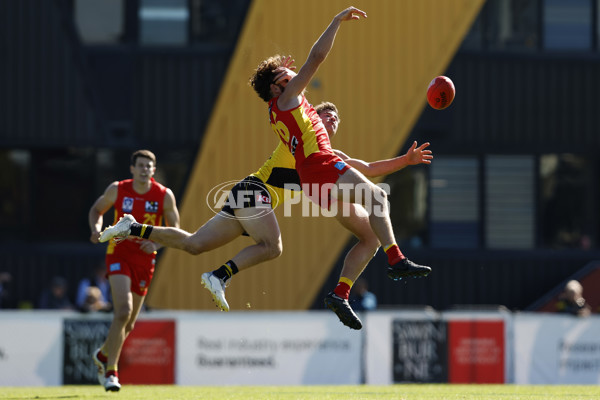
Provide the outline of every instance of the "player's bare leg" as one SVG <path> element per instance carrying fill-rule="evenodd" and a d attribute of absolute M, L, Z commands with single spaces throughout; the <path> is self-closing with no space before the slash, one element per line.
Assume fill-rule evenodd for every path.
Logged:
<path fill-rule="evenodd" d="M 122 348 L 125 341 L 133 329 L 142 307 L 145 300 L 145 296 L 141 296 L 135 293 L 130 293 L 132 309 L 124 328 L 124 332 L 119 332 L 119 335 L 114 335 L 110 338 L 112 339 L 109 345 L 105 344 L 104 348 L 115 348 L 115 356 L 108 355 L 107 365 L 113 365 L 117 368 Z M 111 367 L 107 367 L 107 373 L 106 380 L 104 384 L 106 391 L 119 391 L 121 387 L 119 382 L 117 369 L 111 376 Z M 122 310 L 128 310 L 129 306 L 122 308 Z M 123 276 L 129 278 L 123 275 L 118 275 L 115 277 Z"/>
<path fill-rule="evenodd" d="M 348 301 L 351 288 L 353 284 L 361 274 L 368 263 L 377 251 L 379 247 L 379 242 L 372 230 L 369 221 L 369 216 L 366 210 L 362 206 L 355 204 L 337 202 L 337 208 L 336 219 L 347 229 L 355 235 L 359 240 L 346 255 L 340 276 L 340 280 L 334 291 L 328 294 L 325 299 L 325 305 L 333 311 L 334 311 L 343 324 L 353 329 L 362 329 L 362 323 L 351 307 Z"/>
<path fill-rule="evenodd" d="M 354 234 L 359 241 L 350 250 L 345 257 L 344 264 L 340 276 L 345 277 L 355 282 L 362 273 L 366 266 L 376 253 L 380 246 L 378 239 L 371 228 L 367 211 L 362 206 L 355 204 L 342 204 L 338 203 L 338 212 L 335 217 L 341 225 Z M 348 208 L 348 213 L 344 213 L 343 206 Z"/>
<path fill-rule="evenodd" d="M 163 246 L 177 249 L 185 251 L 193 255 L 197 255 L 220 247 L 238 237 L 243 233 L 243 229 L 234 217 L 221 212 L 208 221 L 193 234 L 182 229 L 173 227 L 157 226 L 153 226 L 147 238 Z M 102 233 L 99 241 L 104 242 L 114 238 L 120 239 L 131 234 L 131 226 L 136 223 L 135 219 L 130 214 L 125 214 L 115 225 L 107 227 Z"/>
<path fill-rule="evenodd" d="M 118 391 L 120 388 L 117 369 L 121 350 L 128 333 L 127 326 L 133 326 L 130 319 L 136 317 L 142 304 L 136 304 L 138 309 L 134 311 L 134 295 L 131 291 L 131 279 L 126 275 L 111 275 L 109 278 L 114 307 L 113 310 L 113 319 L 106 339 L 102 348 L 103 352 L 107 354 L 105 387 L 107 391 Z"/>
<path fill-rule="evenodd" d="M 241 250 L 232 260 L 235 261 L 240 271 L 248 268 L 263 262 L 271 260 L 280 256 L 282 252 L 282 243 L 280 229 L 274 212 L 263 213 L 265 209 L 255 208 L 234 209 L 237 219 L 245 231 L 256 243 Z"/>
<path fill-rule="evenodd" d="M 193 255 L 197 255 L 220 247 L 228 243 L 243 234 L 244 230 L 238 221 L 233 217 L 221 212 L 214 216 L 197 230 L 193 234 L 178 228 L 159 226 L 154 226 L 149 236 L 149 239 L 163 246 L 177 249 L 185 251 Z"/>
<path fill-rule="evenodd" d="M 260 208 L 245 208 L 234 210 L 236 218 L 236 222 L 241 226 L 242 232 L 246 232 L 256 243 L 243 249 L 221 268 L 225 268 L 228 272 L 219 278 L 220 272 L 217 270 L 202 274 L 202 285 L 211 292 L 214 301 L 218 308 L 224 311 L 229 311 L 229 307 L 224 294 L 229 278 L 236 273 L 260 263 L 277 257 L 281 254 L 282 246 L 280 230 L 274 213 L 270 212 L 264 213 L 265 210 Z"/>
<path fill-rule="evenodd" d="M 370 212 L 369 221 L 373 231 L 379 240 L 384 246 L 395 243 L 392 226 L 389 217 L 389 212 L 387 198 L 387 193 L 381 188 L 375 185 L 354 168 L 351 168 L 344 173 L 335 184 L 342 189 L 332 189 L 332 197 L 341 200 L 363 205 L 370 204 L 374 210 L 377 206 L 381 212 Z M 356 192 L 361 189 L 360 195 Z M 360 185 L 357 190 L 356 185 Z"/>
<path fill-rule="evenodd" d="M 427 276 L 431 271 L 430 267 L 416 264 L 406 258 L 401 252 L 395 241 L 389 214 L 387 195 L 383 189 L 374 184 L 352 167 L 339 177 L 336 183 L 337 187 L 332 190 L 332 196 L 337 199 L 369 206 L 369 222 L 373 231 L 382 245 L 388 257 L 388 269 L 387 274 L 390 279 L 397 280 L 403 277 L 416 277 Z"/>

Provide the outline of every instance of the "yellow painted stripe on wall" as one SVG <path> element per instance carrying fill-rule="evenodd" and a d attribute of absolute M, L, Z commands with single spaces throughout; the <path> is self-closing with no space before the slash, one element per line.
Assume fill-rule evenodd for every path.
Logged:
<path fill-rule="evenodd" d="M 332 51 L 309 87 L 307 96 L 313 105 L 325 100 L 334 102 L 339 108 L 342 121 L 333 145 L 353 157 L 369 161 L 396 156 L 402 148 L 424 106 L 427 85 L 434 76 L 443 74 L 482 5 L 484 0 L 382 0 L 376 1 L 356 0 L 353 5 L 367 12 L 367 20 L 344 22 L 340 28 Z M 279 142 L 269 126 L 266 105 L 246 83 L 259 61 L 273 54 L 292 54 L 300 68 L 313 44 L 335 15 L 350 4 L 345 0 L 306 0 L 301 3 L 273 0 L 255 0 L 250 8 L 196 160 L 184 198 L 180 200 L 182 228 L 193 232 L 214 215 L 206 204 L 206 197 L 211 188 L 226 181 L 242 179 L 261 165 Z M 293 206 L 292 217 L 284 217 L 284 207 L 277 208 L 284 248 L 282 257 L 242 272 L 234 277 L 226 292 L 231 310 L 258 309 L 302 310 L 309 307 L 350 238 L 349 234 L 332 218 L 301 218 L 301 206 Z M 168 249 L 161 255 L 148 302 L 151 307 L 177 309 L 215 309 L 210 296 L 200 283 L 200 274 L 220 266 L 242 248 L 254 243 L 248 237 L 242 237 L 219 249 L 193 257 L 180 250 Z"/>

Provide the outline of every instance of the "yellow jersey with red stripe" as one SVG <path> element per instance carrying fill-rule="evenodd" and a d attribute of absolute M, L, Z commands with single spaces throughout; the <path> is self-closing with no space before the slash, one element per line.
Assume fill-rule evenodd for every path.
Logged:
<path fill-rule="evenodd" d="M 296 169 L 300 170 L 304 161 L 312 154 L 334 154 L 330 142 L 326 129 L 314 108 L 308 101 L 303 94 L 300 106 L 284 111 L 278 109 L 277 104 L 278 96 L 269 101 L 269 112 L 271 127 L 281 141 L 294 157 L 296 162 Z"/>

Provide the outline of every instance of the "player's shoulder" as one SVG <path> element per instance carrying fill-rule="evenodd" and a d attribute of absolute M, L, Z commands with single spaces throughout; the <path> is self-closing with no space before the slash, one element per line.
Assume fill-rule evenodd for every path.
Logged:
<path fill-rule="evenodd" d="M 105 191 L 106 192 L 110 192 L 117 191 L 120 185 L 121 181 L 112 181 L 107 187 Z"/>
<path fill-rule="evenodd" d="M 151 183 L 152 187 L 161 191 L 162 192 L 170 191 L 170 189 L 166 186 L 157 181 L 153 178 L 152 177 Z"/>
<path fill-rule="evenodd" d="M 133 179 L 125 179 L 123 180 L 115 181 L 110 184 L 109 187 L 121 188 L 124 187 L 132 187 L 133 183 Z"/>

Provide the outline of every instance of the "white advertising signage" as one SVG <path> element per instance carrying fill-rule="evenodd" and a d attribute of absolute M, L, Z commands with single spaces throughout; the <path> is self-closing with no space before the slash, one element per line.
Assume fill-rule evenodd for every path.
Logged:
<path fill-rule="evenodd" d="M 333 312 L 319 312 L 246 312 L 178 314 L 176 349 L 176 383 L 182 385 L 247 385 L 360 384 L 362 332 L 349 329 L 341 324 Z"/>
<path fill-rule="evenodd" d="M 583 318 L 568 315 L 544 314 L 515 314 L 514 319 L 515 372 L 515 383 L 520 384 L 600 384 L 600 317 L 594 316 Z"/>
<path fill-rule="evenodd" d="M 62 364 L 63 356 L 62 335 L 63 323 L 60 312 L 37 312 L 1 311 L 0 318 L 0 386 L 54 386 L 62 384 Z"/>

